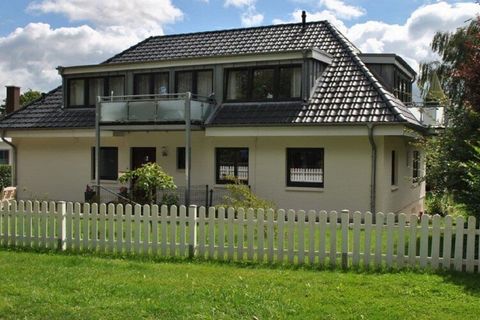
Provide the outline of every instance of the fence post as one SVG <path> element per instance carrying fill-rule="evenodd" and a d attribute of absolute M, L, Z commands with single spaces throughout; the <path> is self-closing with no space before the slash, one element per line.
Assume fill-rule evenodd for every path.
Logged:
<path fill-rule="evenodd" d="M 195 205 L 190 205 L 188 209 L 189 227 L 189 237 L 188 250 L 188 254 L 189 258 L 194 258 L 197 245 L 197 206 Z"/>
<path fill-rule="evenodd" d="M 57 216 L 58 222 L 57 226 L 58 236 L 57 250 L 61 251 L 65 251 L 66 249 L 66 202 L 64 201 L 59 201 L 57 207 Z"/>

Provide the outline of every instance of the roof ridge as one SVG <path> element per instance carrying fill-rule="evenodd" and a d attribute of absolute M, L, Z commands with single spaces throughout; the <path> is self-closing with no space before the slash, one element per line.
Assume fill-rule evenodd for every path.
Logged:
<path fill-rule="evenodd" d="M 355 51 L 351 49 L 352 47 L 356 48 L 343 34 L 327 21 L 326 26 L 339 41 L 343 45 L 347 48 L 347 52 L 363 73 L 371 83 L 374 88 L 388 107 L 393 112 L 394 116 L 403 121 L 410 122 L 401 111 L 392 103 L 390 98 L 386 94 L 387 91 L 380 82 L 370 71 Z M 406 110 L 411 113 L 406 106 L 405 105 Z M 400 101 L 401 105 L 404 103 Z M 362 52 L 359 50 L 360 54 Z"/>

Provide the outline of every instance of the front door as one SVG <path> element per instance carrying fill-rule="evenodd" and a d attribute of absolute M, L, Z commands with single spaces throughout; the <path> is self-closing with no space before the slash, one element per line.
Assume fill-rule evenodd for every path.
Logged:
<path fill-rule="evenodd" d="M 131 150 L 131 169 L 134 170 L 138 168 L 147 163 L 156 163 L 156 148 L 152 147 L 132 147 Z M 134 199 L 134 201 L 142 203 L 142 202 L 146 201 L 146 194 L 142 190 L 133 190 L 132 194 Z M 132 189 L 136 181 L 131 181 L 131 187 Z"/>
<path fill-rule="evenodd" d="M 147 163 L 155 163 L 156 161 L 156 148 L 152 147 L 133 147 L 135 148 L 131 148 L 131 169 L 133 170 L 138 168 Z"/>

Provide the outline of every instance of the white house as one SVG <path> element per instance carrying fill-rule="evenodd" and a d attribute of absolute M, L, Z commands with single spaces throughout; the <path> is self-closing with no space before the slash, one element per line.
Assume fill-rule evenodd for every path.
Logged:
<path fill-rule="evenodd" d="M 10 114 L 0 122 L 0 129 L 12 139 L 17 151 L 17 181 L 19 198 L 38 198 L 56 200 L 83 201 L 85 186 L 95 184 L 95 125 L 97 119 L 101 130 L 99 171 L 102 186 L 118 189 L 118 173 L 154 160 L 173 176 L 179 186 L 185 185 L 185 121 L 183 97 L 174 93 L 192 92 L 191 111 L 191 184 L 215 190 L 224 189 L 225 175 L 234 174 L 250 186 L 255 193 L 274 202 L 281 208 L 338 210 L 343 209 L 417 213 L 423 210 L 424 182 L 418 182 L 423 172 L 421 151 L 411 144 L 416 136 L 424 134 L 426 129 L 406 107 L 411 100 L 411 85 L 416 75 L 404 60 L 393 54 L 363 54 L 327 21 L 309 22 L 300 23 L 151 37 L 99 64 L 58 68 L 63 83 L 38 101 Z M 98 96 L 103 96 L 98 104 L 99 115 L 94 114 Z"/>

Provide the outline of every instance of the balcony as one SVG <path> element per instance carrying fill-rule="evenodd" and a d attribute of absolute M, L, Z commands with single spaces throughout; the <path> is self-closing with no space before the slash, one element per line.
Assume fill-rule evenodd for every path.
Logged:
<path fill-rule="evenodd" d="M 122 96 L 100 97 L 98 106 L 100 118 L 99 119 L 100 124 L 108 124 L 112 125 L 121 124 L 158 124 L 185 123 L 185 107 L 187 98 L 187 94 L 164 94 L 162 95 L 142 95 Z M 215 104 L 213 99 L 193 95 L 190 101 L 190 118 L 192 123 L 203 124 L 210 114 L 213 112 Z"/>

